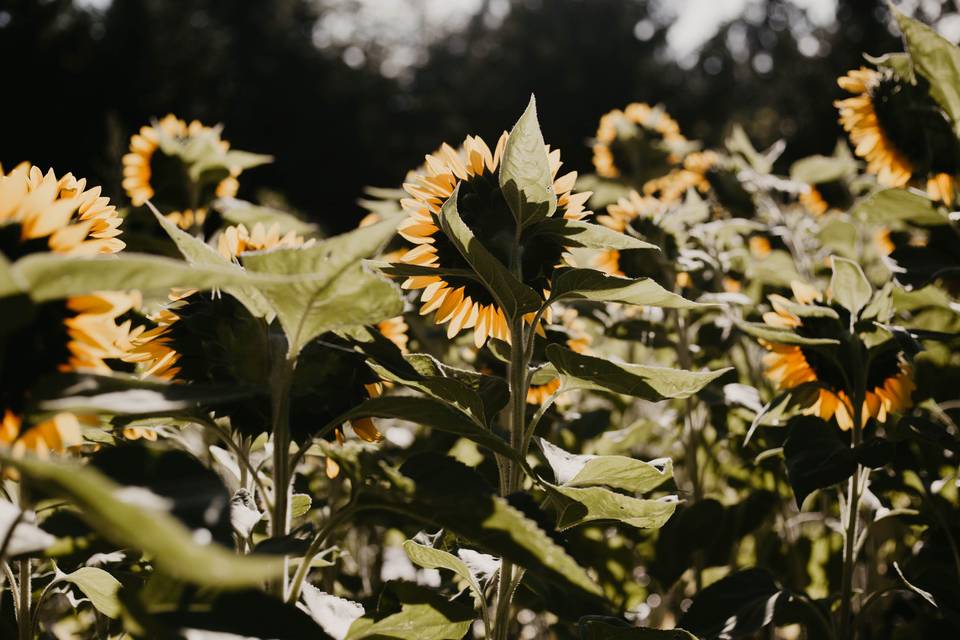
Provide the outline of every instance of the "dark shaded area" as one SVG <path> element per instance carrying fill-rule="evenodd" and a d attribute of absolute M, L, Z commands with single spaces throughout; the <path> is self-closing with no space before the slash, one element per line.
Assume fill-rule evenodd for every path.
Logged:
<path fill-rule="evenodd" d="M 286 195 L 291 205 L 335 231 L 354 225 L 361 215 L 355 201 L 366 184 L 394 185 L 442 141 L 459 142 L 466 133 L 479 133 L 491 142 L 518 117 L 531 91 L 537 94 L 546 140 L 563 151 L 568 168 L 590 171 L 590 151 L 586 143 L 603 112 L 635 100 L 664 103 L 689 136 L 717 145 L 731 122 L 742 122 L 760 146 L 785 136 L 789 144 L 783 163 L 814 152 L 830 153 L 840 132 L 832 102 L 841 95 L 834 78 L 859 64 L 863 50 L 876 55 L 900 47 L 887 28 L 886 11 L 879 0 L 840 0 L 836 25 L 830 29 L 804 29 L 819 41 L 818 53 L 809 58 L 799 52 L 796 34 L 808 21 L 804 11 L 783 0 L 767 0 L 761 9 L 725 26 L 706 44 L 694 65 L 686 70 L 665 55 L 666 26 L 648 15 L 648 0 L 514 0 L 507 16 L 495 26 L 483 18 L 487 2 L 463 31 L 443 38 L 430 49 L 428 60 L 401 82 L 378 74 L 378 53 L 372 49 L 363 68 L 351 68 L 342 61 L 341 51 L 316 49 L 310 32 L 325 3 L 293 0 L 238 4 L 229 0 L 197 0 L 186 5 L 162 0 L 116 0 L 102 15 L 76 8 L 70 0 L 0 0 L 0 56 L 4 61 L 0 159 L 7 167 L 23 159 L 89 178 L 121 202 L 120 161 L 131 133 L 151 118 L 173 112 L 183 118 L 225 123 L 225 136 L 236 148 L 274 154 L 277 163 L 242 176 L 241 197 L 266 187 Z M 635 36 L 636 23 L 649 19 L 654 28 L 646 41 Z"/>

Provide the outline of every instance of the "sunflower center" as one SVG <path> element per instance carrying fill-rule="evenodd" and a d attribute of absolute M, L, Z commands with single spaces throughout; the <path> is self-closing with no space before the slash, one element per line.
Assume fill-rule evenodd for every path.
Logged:
<path fill-rule="evenodd" d="M 22 226 L 18 223 L 9 223 L 0 226 L 0 254 L 11 262 L 30 254 L 49 250 L 49 240 L 47 236 L 24 240 L 22 236 Z"/>
<path fill-rule="evenodd" d="M 0 396 L 3 406 L 19 412 L 28 401 L 27 395 L 30 390 L 42 377 L 56 373 L 61 365 L 68 364 L 70 357 L 68 346 L 70 340 L 64 320 L 73 314 L 68 310 L 65 301 L 56 301 L 33 306 L 23 297 L 16 296 L 3 299 L 0 310 L 5 317 L 20 319 L 20 324 L 4 337 L 4 348 L 0 356 Z"/>
<path fill-rule="evenodd" d="M 619 168 L 622 175 L 630 177 L 637 184 L 643 184 L 650 180 L 664 175 L 669 171 L 670 165 L 669 159 L 670 153 L 665 147 L 664 137 L 660 133 L 637 126 L 635 131 L 632 135 L 624 136 L 618 136 L 609 146 L 615 166 Z"/>
<path fill-rule="evenodd" d="M 841 181 L 837 180 L 814 185 L 822 199 L 827 203 L 828 207 L 844 211 L 850 208 L 853 203 L 853 197 L 846 185 Z"/>
<path fill-rule="evenodd" d="M 960 150 L 950 124 L 939 107 L 929 96 L 929 84 L 919 77 L 915 86 L 889 75 L 884 75 L 876 85 L 871 88 L 870 95 L 874 110 L 883 133 L 894 146 L 922 173 L 947 173 L 954 176 L 960 169 Z"/>
<path fill-rule="evenodd" d="M 162 212 L 177 211 L 195 208 L 201 194 L 193 193 L 190 186 L 193 182 L 190 177 L 187 165 L 178 157 L 165 154 L 161 149 L 157 149 L 150 158 L 150 184 L 155 193 L 154 203 Z"/>

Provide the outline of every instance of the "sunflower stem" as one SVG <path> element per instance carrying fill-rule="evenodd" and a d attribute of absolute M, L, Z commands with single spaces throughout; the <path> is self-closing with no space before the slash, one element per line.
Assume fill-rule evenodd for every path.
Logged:
<path fill-rule="evenodd" d="M 289 511 L 290 489 L 292 475 L 290 467 L 291 460 L 289 451 L 291 439 L 289 419 L 289 396 L 295 361 L 286 357 L 285 350 L 278 349 L 274 358 L 274 366 L 272 371 L 271 400 L 273 452 L 273 501 L 271 517 L 271 537 L 278 538 L 289 534 Z M 286 596 L 288 573 L 288 559 L 285 555 L 282 577 L 273 585 L 274 592 L 281 600 Z"/>
<path fill-rule="evenodd" d="M 856 546 L 858 522 L 859 502 L 861 495 L 861 482 L 863 474 L 863 466 L 857 462 L 855 470 L 848 483 L 847 512 L 847 520 L 844 532 L 844 549 L 842 570 L 839 638 L 854 639 L 852 622 L 853 577 L 856 560 Z M 865 372 L 859 372 L 858 381 L 853 397 L 853 425 L 851 447 L 858 447 L 862 441 L 863 406 L 865 394 Z"/>
<path fill-rule="evenodd" d="M 17 608 L 19 614 L 17 619 L 19 640 L 33 640 L 33 621 L 31 601 L 32 597 L 32 576 L 30 558 L 17 561 L 18 571 L 19 606 Z M 29 493 L 21 477 L 20 485 L 19 507 L 23 513 L 29 508 L 30 500 Z"/>
<path fill-rule="evenodd" d="M 511 361 L 509 365 L 508 378 L 510 393 L 510 429 L 511 445 L 522 455 L 526 455 L 524 450 L 526 428 L 525 421 L 526 413 L 527 375 L 528 363 L 526 359 L 526 338 L 533 340 L 532 330 L 530 336 L 523 335 L 525 327 L 522 316 L 518 314 L 510 319 L 511 351 Z M 494 624 L 494 639 L 506 640 L 510 622 L 510 607 L 512 594 L 516 587 L 514 583 L 514 566 L 502 557 L 498 581 L 497 596 Z M 504 460 L 506 481 L 501 486 L 500 496 L 505 497 L 519 489 L 521 468 L 510 460 Z"/>

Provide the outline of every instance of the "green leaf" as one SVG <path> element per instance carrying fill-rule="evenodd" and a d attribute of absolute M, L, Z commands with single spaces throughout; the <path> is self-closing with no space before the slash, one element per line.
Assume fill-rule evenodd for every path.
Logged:
<path fill-rule="evenodd" d="M 306 222 L 287 212 L 268 207 L 256 205 L 246 201 L 231 199 L 223 199 L 216 202 L 216 208 L 227 222 L 233 224 L 242 224 L 250 230 L 259 223 L 269 228 L 275 224 L 282 234 L 292 231 L 299 234 L 311 234 L 317 231 L 316 225 Z"/>
<path fill-rule="evenodd" d="M 26 283 L 21 282 L 12 270 L 10 262 L 2 255 L 0 255 L 0 298 L 18 294 L 26 291 L 27 287 Z"/>
<path fill-rule="evenodd" d="M 401 396 L 383 396 L 375 398 L 371 398 L 342 416 L 343 421 L 363 417 L 392 418 L 411 422 L 445 432 L 462 436 L 497 453 L 524 464 L 522 456 L 503 439 L 485 428 L 481 423 L 444 401 L 429 397 Z"/>
<path fill-rule="evenodd" d="M 117 546 L 138 549 L 149 555 L 155 568 L 172 577 L 202 586 L 229 589 L 257 586 L 280 575 L 283 569 L 282 559 L 275 557 L 239 556 L 225 548 L 212 544 L 199 544 L 193 534 L 160 505 L 156 496 L 142 488 L 119 486 L 93 469 L 64 461 L 49 462 L 31 458 L 16 459 L 0 452 L 0 461 L 19 470 L 26 481 L 39 485 L 52 494 L 66 498 L 76 506 L 78 515 L 104 538 Z"/>
<path fill-rule="evenodd" d="M 509 318 L 537 310 L 541 303 L 541 297 L 533 289 L 521 282 L 477 240 L 473 233 L 460 217 L 457 207 L 459 185 L 441 208 L 440 223 L 443 231 L 460 253 L 474 269 L 482 282 Z"/>
<path fill-rule="evenodd" d="M 310 510 L 312 506 L 312 499 L 310 495 L 306 494 L 295 493 L 291 497 L 289 509 L 290 509 L 290 517 L 295 518 L 300 517 L 307 514 Z"/>
<path fill-rule="evenodd" d="M 736 321 L 737 327 L 749 335 L 761 339 L 780 344 L 811 346 L 839 345 L 839 340 L 828 338 L 810 338 L 799 335 L 789 330 L 773 327 L 764 323 L 759 323 Z"/>
<path fill-rule="evenodd" d="M 679 625 L 699 637 L 710 638 L 730 638 L 753 637 L 764 627 L 772 622 L 776 605 L 782 593 L 771 575 L 765 570 L 753 568 L 735 572 L 708 586 L 696 595 L 691 606 L 680 618 Z"/>
<path fill-rule="evenodd" d="M 365 638 L 381 640 L 461 640 L 470 628 L 476 616 L 472 609 L 457 602 L 450 602 L 440 596 L 415 585 L 405 585 L 393 584 L 393 588 L 400 597 L 400 611 L 375 621 L 366 617 L 356 620 L 351 626 L 344 640 L 359 640 Z"/>
<path fill-rule="evenodd" d="M 11 267 L 11 275 L 26 288 L 32 299 L 39 302 L 97 291 L 139 290 L 143 291 L 164 292 L 173 287 L 204 289 L 222 288 L 232 292 L 237 288 L 249 287 L 253 282 L 266 286 L 280 286 L 283 282 L 278 278 L 269 279 L 253 277 L 234 265 L 223 263 L 219 265 L 193 265 L 169 258 L 133 253 L 99 257 L 75 257 L 49 253 L 36 253 L 22 258 Z"/>
<path fill-rule="evenodd" d="M 856 173 L 857 164 L 852 158 L 832 156 L 815 155 L 798 160 L 791 165 L 790 172 L 790 179 L 813 185 L 836 181 Z"/>
<path fill-rule="evenodd" d="M 565 268 L 557 271 L 552 283 L 551 300 L 569 299 L 574 300 L 585 300 L 667 308 L 707 308 L 715 305 L 695 303 L 665 289 L 650 278 L 628 279 L 608 275 L 594 269 L 576 268 Z"/>
<path fill-rule="evenodd" d="M 180 229 L 163 215 L 148 201 L 147 204 L 162 227 L 174 242 L 188 263 L 192 266 L 199 269 L 211 267 L 227 269 L 236 274 L 244 273 L 243 269 L 231 261 L 226 259 L 204 242 Z M 222 287 L 236 298 L 256 317 L 272 318 L 274 311 L 261 292 L 252 286 L 231 286 Z"/>
<path fill-rule="evenodd" d="M 562 218 L 551 218 L 538 223 L 532 232 L 537 235 L 550 235 L 558 237 L 564 246 L 575 248 L 584 247 L 588 248 L 626 250 L 642 249 L 659 250 L 658 246 L 601 225 L 575 220 L 570 220 Z"/>
<path fill-rule="evenodd" d="M 547 346 L 546 356 L 556 367 L 561 376 L 564 390 L 582 389 L 605 390 L 655 401 L 671 398 L 686 398 L 696 393 L 731 369 L 729 367 L 715 371 L 695 372 L 662 367 L 613 362 L 609 360 L 576 353 L 557 344 Z"/>
<path fill-rule="evenodd" d="M 641 493 L 651 491 L 672 477 L 672 461 L 668 458 L 647 462 L 623 456 L 609 455 L 604 456 L 572 454 L 541 438 L 539 442 L 545 457 L 554 473 L 555 481 L 560 485 L 571 487 L 582 487 L 603 486 L 635 493 Z"/>
<path fill-rule="evenodd" d="M 557 197 L 553 187 L 553 181 L 546 146 L 538 123 L 535 98 L 531 96 L 528 106 L 511 131 L 501 160 L 499 181 L 503 194 L 521 229 L 553 215 L 557 207 Z"/>
<path fill-rule="evenodd" d="M 941 225 L 950 223 L 948 217 L 940 211 L 935 203 L 923 193 L 913 190 L 890 188 L 876 191 L 862 199 L 853 207 L 853 214 L 879 224 L 886 224 L 903 221 L 919 225 Z"/>
<path fill-rule="evenodd" d="M 483 591 L 470 569 L 460 558 L 445 551 L 419 544 L 412 540 L 408 540 L 403 543 L 403 548 L 410 561 L 423 568 L 430 569 L 437 569 L 442 568 L 452 571 L 468 583 L 477 598 L 484 598 Z"/>
<path fill-rule="evenodd" d="M 798 508 L 802 508 L 803 503 L 807 496 L 815 490 L 832 486 L 844 481 L 854 473 L 856 466 L 856 461 L 850 447 L 843 443 L 838 436 L 834 425 L 817 417 L 803 415 L 792 418 L 788 425 L 789 431 L 783 447 L 785 464 L 789 481 L 793 490 Z"/>
<path fill-rule="evenodd" d="M 375 323 L 402 313 L 402 300 L 397 286 L 365 268 L 359 261 L 376 253 L 395 233 L 395 221 L 387 220 L 327 239 L 307 248 L 280 249 L 243 255 L 242 262 L 246 268 L 255 272 L 286 275 L 300 275 L 300 279 L 285 287 L 265 289 L 263 293 L 272 305 L 288 339 L 290 356 L 296 356 L 305 345 L 317 336 L 328 331 Z"/>
<path fill-rule="evenodd" d="M 97 610 L 109 618 L 117 618 L 122 610 L 117 594 L 122 584 L 110 574 L 102 569 L 91 567 L 82 567 L 71 573 L 66 575 L 62 579 L 75 585 L 90 601 Z"/>
<path fill-rule="evenodd" d="M 582 618 L 579 622 L 579 640 L 697 640 L 697 638 L 688 632 L 681 629 L 661 630 L 649 628 L 634 627 L 619 619 L 594 616 Z"/>
<path fill-rule="evenodd" d="M 861 310 L 869 303 L 873 294 L 873 289 L 860 266 L 854 261 L 836 256 L 832 256 L 832 275 L 830 285 L 833 299 L 849 311 L 855 319 Z"/>
<path fill-rule="evenodd" d="M 552 498 L 558 502 L 558 528 L 563 530 L 592 521 L 617 521 L 636 528 L 647 529 L 661 528 L 672 515 L 677 505 L 677 500 L 675 496 L 659 499 L 639 499 L 617 493 L 601 487 L 591 487 L 579 488 L 543 483 L 552 489 Z M 560 494 L 566 501 L 556 495 Z"/>
<path fill-rule="evenodd" d="M 949 116 L 955 127 L 960 119 L 960 49 L 941 36 L 932 28 L 907 16 L 895 8 L 891 7 L 905 40 L 907 50 L 910 54 L 914 67 L 930 84 L 930 94 Z"/>

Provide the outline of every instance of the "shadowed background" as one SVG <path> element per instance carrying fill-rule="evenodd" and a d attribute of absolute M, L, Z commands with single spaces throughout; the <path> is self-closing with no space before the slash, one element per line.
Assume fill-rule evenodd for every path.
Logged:
<path fill-rule="evenodd" d="M 832 101 L 841 96 L 834 79 L 860 63 L 862 51 L 877 55 L 900 47 L 883 2 L 875 0 L 731 0 L 671 2 L 659 0 L 299 0 L 241 3 L 232 0 L 193 0 L 188 3 L 159 0 L 0 0 L 0 59 L 4 60 L 0 160 L 6 168 L 21 160 L 86 177 L 123 203 L 120 160 L 133 131 L 170 111 L 183 118 L 222 124 L 234 148 L 275 155 L 275 164 L 243 174 L 240 195 L 251 199 L 270 191 L 282 194 L 288 205 L 336 232 L 354 226 L 362 214 L 356 203 L 364 185 L 393 186 L 444 140 L 456 145 L 470 132 L 492 141 L 518 117 L 531 92 L 536 93 L 546 142 L 561 148 L 568 168 L 590 171 L 589 141 L 603 112 L 636 100 L 664 104 L 688 136 L 712 145 L 721 143 L 730 123 L 739 122 L 761 148 L 783 137 L 788 144 L 780 169 L 804 154 L 831 152 L 840 134 Z M 960 30 L 953 2 L 918 0 L 897 5 L 934 24 L 954 42 Z"/>

